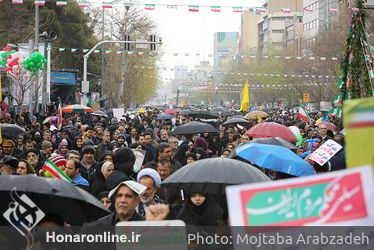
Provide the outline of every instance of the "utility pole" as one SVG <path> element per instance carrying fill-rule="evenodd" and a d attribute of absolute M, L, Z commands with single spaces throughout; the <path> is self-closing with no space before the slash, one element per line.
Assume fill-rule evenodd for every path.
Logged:
<path fill-rule="evenodd" d="M 103 92 L 104 84 L 104 51 L 104 46 L 102 46 L 101 61 L 101 84 L 100 89 L 101 87 L 100 96 L 102 98 L 104 91 Z M 102 35 L 101 33 L 102 39 L 100 40 L 104 41 L 105 37 L 105 8 L 102 8 Z"/>
<path fill-rule="evenodd" d="M 33 46 L 31 51 L 35 51 L 39 50 L 39 22 L 40 24 L 39 15 L 39 6 L 37 5 L 35 5 L 35 15 L 34 38 L 34 46 Z M 34 80 L 32 91 L 34 96 L 31 98 L 30 102 L 34 102 L 32 101 L 35 100 L 35 112 L 38 112 L 39 108 L 38 106 L 39 102 L 38 92 L 39 78 L 39 72 L 37 72 L 37 74 Z M 31 116 L 33 113 L 34 108 L 33 108 L 30 111 Z M 31 104 L 30 107 L 34 107 Z"/>
<path fill-rule="evenodd" d="M 123 60 L 122 64 L 121 81 L 119 87 L 119 94 L 120 99 L 123 99 L 124 95 L 125 78 L 125 74 L 127 70 L 127 57 L 126 55 L 129 50 L 131 44 L 125 43 L 123 45 Z M 124 18 L 125 16 L 124 31 L 124 41 L 128 41 L 130 40 L 128 35 L 126 34 L 127 32 L 127 15 L 130 7 L 129 5 L 125 5 L 126 12 L 125 13 Z"/>

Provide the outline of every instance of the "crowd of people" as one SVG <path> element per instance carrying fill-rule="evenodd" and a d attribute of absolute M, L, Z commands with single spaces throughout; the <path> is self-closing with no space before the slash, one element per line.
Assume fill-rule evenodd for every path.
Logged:
<path fill-rule="evenodd" d="M 160 112 L 156 106 L 143 113 L 128 113 L 118 120 L 112 116 L 96 116 L 86 113 L 64 114 L 64 125 L 60 131 L 49 123 L 32 122 L 23 116 L 4 116 L 2 122 L 17 124 L 25 129 L 25 133 L 21 134 L 14 138 L 4 138 L 0 150 L 0 175 L 35 175 L 47 178 L 55 178 L 43 167 L 48 159 L 71 179 L 71 184 L 92 194 L 107 208 L 111 210 L 111 214 L 89 224 L 97 226 L 113 226 L 119 221 L 129 221 L 163 219 L 181 219 L 188 225 L 207 226 L 225 225 L 228 221 L 226 208 L 211 196 L 205 193 L 197 186 L 183 193 L 176 189 L 165 188 L 161 185 L 164 180 L 186 165 L 205 158 L 226 157 L 239 145 L 254 139 L 244 132 L 259 122 L 275 122 L 288 126 L 296 126 L 299 130 L 302 140 L 295 151 L 299 156 L 313 164 L 307 157 L 328 139 L 332 139 L 343 146 L 342 150 L 325 166 L 313 165 L 317 173 L 332 171 L 345 168 L 344 150 L 344 134 L 331 131 L 325 125 L 315 126 L 318 119 L 338 124 L 340 119 L 320 112 L 311 116 L 311 124 L 303 123 L 292 110 L 276 110 L 266 118 L 250 121 L 250 126 L 222 125 L 230 115 L 221 115 L 212 123 L 219 132 L 214 134 L 204 133 L 197 135 L 173 135 L 174 128 L 187 123 L 195 119 L 177 114 L 173 120 L 158 120 L 156 116 Z M 137 152 L 141 152 L 144 158 L 137 168 Z M 284 178 L 284 175 L 277 175 L 266 173 L 273 179 Z M 140 185 L 137 189 L 135 182 Z"/>

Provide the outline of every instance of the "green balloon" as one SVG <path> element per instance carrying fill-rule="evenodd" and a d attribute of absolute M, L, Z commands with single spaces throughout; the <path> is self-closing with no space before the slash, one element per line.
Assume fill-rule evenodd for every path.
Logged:
<path fill-rule="evenodd" d="M 296 144 L 297 147 L 301 146 L 303 142 L 303 139 L 301 135 L 300 134 L 296 134 L 296 137 L 298 140 Z"/>

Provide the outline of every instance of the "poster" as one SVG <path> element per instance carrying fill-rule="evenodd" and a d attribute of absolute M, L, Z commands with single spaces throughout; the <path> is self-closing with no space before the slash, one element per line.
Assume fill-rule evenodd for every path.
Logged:
<path fill-rule="evenodd" d="M 364 167 L 338 171 L 311 177 L 301 177 L 284 180 L 262 183 L 247 184 L 227 187 L 226 192 L 231 226 L 296 226 L 347 225 L 351 226 L 364 225 L 374 226 L 374 185 L 372 169 L 368 166 Z"/>
<path fill-rule="evenodd" d="M 333 140 L 329 139 L 310 155 L 309 159 L 312 160 L 322 166 L 334 156 L 342 147 L 342 146 Z"/>
<path fill-rule="evenodd" d="M 365 98 L 343 102 L 343 122 L 346 133 L 345 138 L 345 143 L 346 163 L 348 168 L 366 165 L 370 165 L 374 168 L 374 98 Z"/>
<path fill-rule="evenodd" d="M 125 113 L 124 108 L 113 108 L 113 116 L 118 120 L 116 121 L 120 122 L 123 115 Z"/>
<path fill-rule="evenodd" d="M 145 156 L 146 151 L 144 150 L 136 149 L 132 149 L 133 153 L 134 152 L 136 159 L 133 167 L 133 171 L 136 173 L 137 173 L 141 170 Z"/>

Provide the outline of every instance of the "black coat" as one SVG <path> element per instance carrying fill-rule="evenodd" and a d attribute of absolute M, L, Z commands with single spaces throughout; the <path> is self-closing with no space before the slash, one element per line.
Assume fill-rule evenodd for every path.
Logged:
<path fill-rule="evenodd" d="M 105 186 L 106 180 L 99 168 L 98 170 L 93 173 L 90 174 L 88 180 L 90 185 L 89 186 L 89 192 L 96 197 L 98 194 L 104 191 L 108 191 L 107 190 Z"/>
<path fill-rule="evenodd" d="M 205 206 L 200 208 L 192 204 L 192 203 L 189 197 L 186 203 L 178 214 L 177 219 L 183 220 L 187 225 L 200 226 L 218 226 L 222 225 L 223 217 L 223 210 L 217 202 L 213 198 L 206 196 L 205 202 L 200 206 Z"/>

